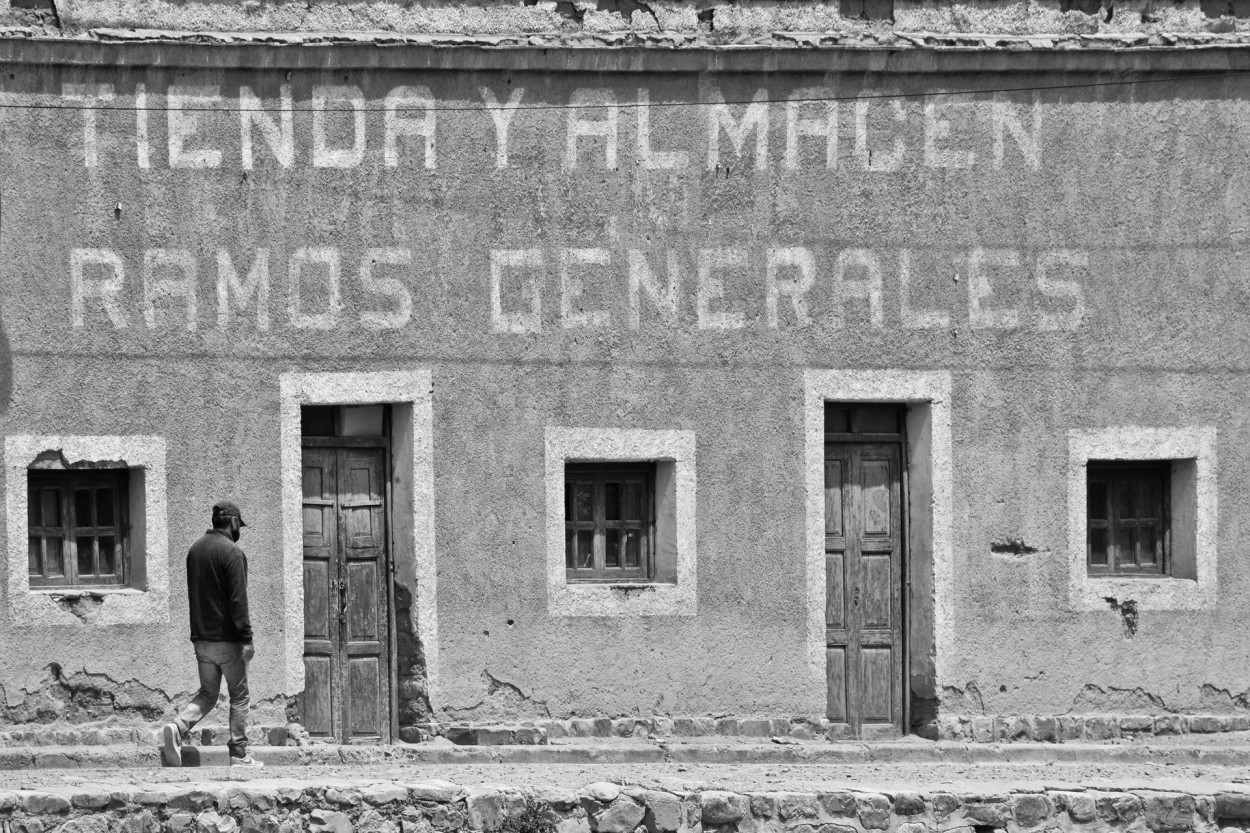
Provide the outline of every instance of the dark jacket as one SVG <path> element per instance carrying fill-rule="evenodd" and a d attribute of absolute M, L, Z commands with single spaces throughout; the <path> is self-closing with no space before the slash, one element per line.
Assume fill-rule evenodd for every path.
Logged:
<path fill-rule="evenodd" d="M 225 531 L 210 529 L 190 548 L 187 558 L 187 575 L 190 606 L 191 641 L 233 642 L 252 643 L 253 635 L 249 617 L 247 589 L 247 558 L 242 550 Z"/>

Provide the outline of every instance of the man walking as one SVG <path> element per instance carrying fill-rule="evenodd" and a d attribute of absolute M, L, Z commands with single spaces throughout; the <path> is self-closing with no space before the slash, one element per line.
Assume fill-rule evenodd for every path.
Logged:
<path fill-rule="evenodd" d="M 216 705 L 223 676 L 228 688 L 230 736 L 228 743 L 231 766 L 261 767 L 247 752 L 246 723 L 250 702 L 246 667 L 254 655 L 252 627 L 249 618 L 247 587 L 247 558 L 237 542 L 244 523 L 239 508 L 232 501 L 224 500 L 213 506 L 212 527 L 188 550 L 187 575 L 190 606 L 190 629 L 199 671 L 200 687 L 194 698 L 181 711 L 174 722 L 164 725 L 162 732 L 162 755 L 167 766 L 181 766 L 181 738 Z"/>

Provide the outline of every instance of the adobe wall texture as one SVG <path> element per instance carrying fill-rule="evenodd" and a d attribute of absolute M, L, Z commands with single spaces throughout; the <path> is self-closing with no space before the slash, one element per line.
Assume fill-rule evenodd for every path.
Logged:
<path fill-rule="evenodd" d="M 282 584 L 278 376 L 289 371 L 432 369 L 438 641 L 437 717 L 473 721 L 637 715 L 820 715 L 826 696 L 807 668 L 803 386 L 805 368 L 871 368 L 951 372 L 953 593 L 938 600 L 957 639 L 942 644 L 941 677 L 912 682 L 917 694 L 950 715 L 1230 713 L 1247 709 L 1249 575 L 1242 554 L 1246 499 L 1248 141 L 1245 77 L 1167 78 L 1062 71 L 992 74 L 735 69 L 626 72 L 149 68 L 8 65 L 1 76 L 0 165 L 3 330 L 11 350 L 0 363 L 0 434 L 162 436 L 167 441 L 170 621 L 98 629 L 87 616 L 60 623 L 0 621 L 0 677 L 10 720 L 42 719 L 29 699 L 58 682 L 143 693 L 155 715 L 194 687 L 180 555 L 206 525 L 208 505 L 228 493 L 245 508 L 258 645 L 252 693 L 275 724 L 287 703 L 283 630 L 291 601 Z M 690 615 L 610 619 L 549 617 L 545 600 L 544 429 L 553 426 L 695 431 L 697 458 L 698 600 Z M 1118 426 L 1214 427 L 1218 437 L 1218 597 L 1207 609 L 1142 611 L 1129 629 L 1121 605 L 1087 613 L 1068 609 L 1068 433 Z M 256 263 L 268 264 L 268 298 L 236 292 Z M 239 96 L 256 95 L 268 113 L 240 116 Z M 113 108 L 88 119 L 73 107 L 92 99 Z M 937 91 L 1010 88 L 1017 91 L 929 97 Z M 283 86 L 290 84 L 291 129 L 282 127 Z M 386 119 L 387 95 L 412 108 Z"/>

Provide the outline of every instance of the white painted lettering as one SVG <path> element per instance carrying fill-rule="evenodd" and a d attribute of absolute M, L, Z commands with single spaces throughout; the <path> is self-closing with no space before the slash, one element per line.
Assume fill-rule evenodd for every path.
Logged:
<path fill-rule="evenodd" d="M 711 105 L 708 109 L 708 147 L 707 170 L 715 170 L 720 164 L 720 135 L 723 129 L 738 157 L 742 155 L 748 133 L 755 132 L 755 148 L 754 169 L 765 170 L 768 166 L 768 145 L 769 115 L 767 90 L 763 88 L 757 90 L 740 120 L 735 118 L 719 89 L 712 88 L 707 95 Z"/>
<path fill-rule="evenodd" d="M 829 92 L 821 88 L 804 88 L 795 91 L 786 103 L 786 141 L 785 166 L 789 169 L 798 169 L 800 160 L 800 142 L 803 137 L 825 138 L 825 168 L 831 170 L 837 168 L 838 140 L 838 101 L 813 102 L 804 100 L 825 97 Z M 823 112 L 820 118 L 801 118 L 803 106 L 822 108 Z"/>
<path fill-rule="evenodd" d="M 136 145 L 137 164 L 140 169 L 150 169 L 150 153 L 149 130 L 147 104 L 146 85 L 142 83 L 135 83 Z"/>
<path fill-rule="evenodd" d="M 292 90 L 290 84 L 281 84 L 280 89 L 280 106 L 279 119 L 272 118 L 265 110 L 263 101 L 247 86 L 241 86 L 239 94 L 239 103 L 241 130 L 241 147 L 242 167 L 246 170 L 252 170 L 254 166 L 253 141 L 253 128 L 257 128 L 280 165 L 286 169 L 294 164 L 295 152 L 293 121 L 293 103 Z"/>
<path fill-rule="evenodd" d="M 654 276 L 644 252 L 631 249 L 628 253 L 629 271 L 629 284 L 630 328 L 637 330 L 640 326 L 640 290 L 644 290 L 660 314 L 661 319 L 667 326 L 675 326 L 678 320 L 678 295 L 681 279 L 680 267 L 676 253 L 671 251 L 667 251 L 667 263 L 668 281 L 666 286 L 662 287 Z"/>
<path fill-rule="evenodd" d="M 970 106 L 966 103 L 951 103 L 941 104 L 930 98 L 924 105 L 924 160 L 927 167 L 958 169 L 971 167 L 975 159 L 975 154 L 970 150 L 958 150 L 938 146 L 948 140 L 951 127 L 950 121 L 941 115 L 940 109 L 948 109 Z"/>
<path fill-rule="evenodd" d="M 241 281 L 227 249 L 217 250 L 217 295 L 218 299 L 217 326 L 222 331 L 228 329 L 231 310 L 231 293 L 237 299 L 234 307 L 241 311 L 245 311 L 255 295 L 256 302 L 257 328 L 261 331 L 269 330 L 269 296 L 270 292 L 269 251 L 264 248 L 258 249 L 245 281 Z"/>
<path fill-rule="evenodd" d="M 724 299 L 724 285 L 720 278 L 714 276 L 714 272 L 725 269 L 746 269 L 748 265 L 748 255 L 746 249 L 736 248 L 700 249 L 698 257 L 698 290 L 696 300 L 698 329 L 728 330 L 741 328 L 746 325 L 742 311 L 712 310 L 712 301 Z"/>
<path fill-rule="evenodd" d="M 411 250 L 398 248 L 375 248 L 366 250 L 360 265 L 360 281 L 366 292 L 394 299 L 394 304 L 389 311 L 365 311 L 361 313 L 361 323 L 367 329 L 375 331 L 402 328 L 410 321 L 412 310 L 412 299 L 409 291 L 402 281 L 394 278 L 375 278 L 372 272 L 378 263 L 393 266 L 409 266 L 413 260 Z"/>
<path fill-rule="evenodd" d="M 98 160 L 97 108 L 113 100 L 114 93 L 112 84 L 62 84 L 62 96 L 68 100 L 82 103 L 84 161 L 85 167 L 97 167 Z"/>
<path fill-rule="evenodd" d="M 150 249 L 144 252 L 143 281 L 143 314 L 147 328 L 156 328 L 158 321 L 155 300 L 181 297 L 186 305 L 186 330 L 195 331 L 198 323 L 197 310 L 197 265 L 194 257 L 190 251 L 171 249 Z M 178 279 L 164 278 L 158 280 L 157 275 L 171 270 L 181 272 L 182 276 Z"/>
<path fill-rule="evenodd" d="M 100 300 L 106 314 L 115 329 L 121 329 L 127 327 L 127 316 L 117 298 L 122 291 L 124 283 L 124 268 L 122 258 L 116 253 L 106 249 L 84 249 L 74 248 L 70 253 L 71 293 L 71 321 L 74 328 L 84 327 L 86 298 L 95 298 Z M 88 280 L 87 272 L 90 267 L 102 268 L 111 273 L 111 278 Z"/>
<path fill-rule="evenodd" d="M 195 150 L 187 150 L 186 146 L 200 127 L 200 115 L 197 111 L 221 104 L 221 90 L 215 86 L 171 86 L 166 101 L 165 114 L 169 121 L 169 168 L 221 168 L 221 151 L 213 148 L 202 148 Z"/>
<path fill-rule="evenodd" d="M 766 260 L 766 309 L 769 326 L 774 329 L 779 329 L 779 296 L 784 295 L 789 297 L 798 327 L 802 328 L 811 324 L 805 296 L 815 281 L 815 261 L 812 251 L 803 247 L 768 249 Z M 778 274 L 782 268 L 794 271 L 795 275 L 791 278 L 779 279 Z"/>
<path fill-rule="evenodd" d="M 894 139 L 893 152 L 888 154 L 874 151 L 869 148 L 868 114 L 872 100 L 868 98 L 856 100 L 855 111 L 855 154 L 861 161 L 865 170 L 876 172 L 891 172 L 899 170 L 902 166 L 905 153 L 905 145 L 902 138 L 896 135 Z M 893 98 L 890 102 L 894 111 L 894 121 L 900 127 L 906 124 L 906 112 L 902 102 Z"/>
<path fill-rule="evenodd" d="M 215 168 L 221 165 L 222 154 L 219 149 L 201 148 L 193 150 L 187 149 L 187 144 L 195 134 L 199 125 L 199 110 L 220 105 L 221 99 L 219 86 L 172 86 L 168 88 L 167 103 L 168 144 L 169 164 L 170 168 Z"/>
<path fill-rule="evenodd" d="M 538 276 L 534 271 L 543 269 L 544 261 L 542 251 L 538 249 L 521 250 L 492 250 L 491 255 L 491 321 L 493 331 L 520 334 L 540 333 L 541 329 L 541 299 Z M 522 280 L 522 293 L 528 295 L 530 306 L 528 310 L 504 312 L 502 302 L 502 287 L 505 269 L 529 269 L 529 275 Z"/>
<path fill-rule="evenodd" d="M 899 252 L 898 263 L 900 294 L 901 317 L 904 328 L 915 329 L 947 328 L 951 322 L 948 312 L 933 310 L 913 310 L 911 299 L 911 273 L 910 250 L 904 249 Z"/>
<path fill-rule="evenodd" d="M 649 90 L 640 87 L 637 91 L 637 151 L 640 164 L 647 170 L 675 170 L 687 168 L 689 161 L 688 154 L 684 151 L 661 151 L 653 149 L 651 143 L 651 131 Z"/>
<path fill-rule="evenodd" d="M 521 87 L 512 89 L 507 102 L 501 105 L 493 92 L 488 88 L 484 86 L 479 88 L 484 104 L 492 119 L 494 125 L 496 137 L 496 169 L 505 169 L 508 165 L 508 140 L 511 121 L 523 98 L 525 90 Z"/>
<path fill-rule="evenodd" d="M 1005 134 L 1010 133 L 1020 151 L 1026 166 L 1036 171 L 1040 166 L 1041 110 L 1036 97 L 1031 104 L 1032 127 L 1030 131 L 1026 130 L 1023 119 L 1019 111 L 1024 107 L 1016 107 L 1006 100 L 998 98 L 991 103 L 994 134 L 994 169 L 1001 169 L 1004 163 L 1005 147 Z"/>
<path fill-rule="evenodd" d="M 868 301 L 871 326 L 878 329 L 884 327 L 884 311 L 882 295 L 882 271 L 878 257 L 871 249 L 846 249 L 839 252 L 834 268 L 834 287 L 835 307 L 832 321 L 836 328 L 844 325 L 844 305 L 847 300 L 860 299 Z M 846 280 L 846 275 L 850 270 L 863 271 L 864 280 L 852 281 Z"/>
<path fill-rule="evenodd" d="M 293 254 L 288 265 L 288 316 L 292 326 L 300 329 L 329 330 L 337 326 L 342 309 L 340 256 L 338 250 L 332 247 L 301 248 Z M 302 280 L 306 267 L 316 265 L 325 266 L 327 288 L 326 311 L 316 314 L 307 314 L 302 311 Z"/>
<path fill-rule="evenodd" d="M 340 86 L 323 85 L 312 88 L 312 111 L 313 165 L 319 168 L 354 168 L 364 160 L 366 145 L 364 94 L 358 86 Z M 350 147 L 332 149 L 327 132 L 327 115 L 338 109 L 333 115 L 342 115 L 341 107 L 332 107 L 331 104 L 349 106 L 352 123 L 352 143 Z"/>
<path fill-rule="evenodd" d="M 972 251 L 968 259 L 969 269 L 968 283 L 970 324 L 974 329 L 991 328 L 1015 329 L 1019 324 L 1019 314 L 1017 310 L 1009 308 L 993 309 L 984 308 L 982 302 L 992 294 L 988 271 L 989 268 L 1017 268 L 1020 264 L 1019 252 L 1011 249 L 986 249 L 978 247 Z"/>
<path fill-rule="evenodd" d="M 1072 250 L 1055 250 L 1039 254 L 1036 266 L 1036 282 L 1039 289 L 1044 295 L 1054 298 L 1070 298 L 1073 306 L 1065 313 L 1058 315 L 1042 312 L 1040 318 L 1040 329 L 1044 331 L 1077 330 L 1083 322 L 1086 310 L 1082 286 L 1076 281 L 1055 280 L 1049 276 L 1051 271 L 1062 267 L 1087 269 L 1089 262 L 1088 252 Z"/>
<path fill-rule="evenodd" d="M 610 323 L 610 311 L 600 309 L 586 310 L 577 307 L 577 301 L 584 295 L 584 283 L 579 273 L 580 267 L 591 266 L 608 266 L 610 262 L 610 252 L 606 249 L 598 248 L 562 249 L 560 253 L 561 307 L 562 324 L 564 328 L 604 328 Z"/>
<path fill-rule="evenodd" d="M 400 86 L 391 91 L 384 101 L 384 162 L 389 167 L 396 167 L 398 163 L 397 136 L 418 136 L 424 138 L 424 168 L 436 169 L 436 114 L 434 97 L 426 86 Z M 419 118 L 406 117 L 402 111 L 423 110 L 425 114 Z"/>
<path fill-rule="evenodd" d="M 578 142 L 580 137 L 603 137 L 605 141 L 605 168 L 614 170 L 617 166 L 619 109 L 614 92 L 610 90 L 590 89 L 577 89 L 571 94 L 567 118 L 567 145 L 564 166 L 571 171 L 578 166 Z M 593 107 L 604 116 L 600 119 L 582 119 L 581 110 L 587 107 Z"/>

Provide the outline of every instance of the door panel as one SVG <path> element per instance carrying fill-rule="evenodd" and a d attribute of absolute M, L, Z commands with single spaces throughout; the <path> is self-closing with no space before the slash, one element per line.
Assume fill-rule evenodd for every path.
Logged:
<path fill-rule="evenodd" d="M 828 695 L 828 717 L 850 735 L 859 737 L 867 724 L 902 731 L 902 569 L 901 446 L 897 443 L 826 443 L 825 456 L 826 556 L 826 643 Z"/>
<path fill-rule="evenodd" d="M 385 506 L 385 448 L 370 447 L 337 448 L 311 447 L 304 449 L 304 525 L 305 649 L 306 689 L 301 699 L 305 720 L 311 734 L 343 742 L 390 741 L 390 699 L 388 573 Z"/>

